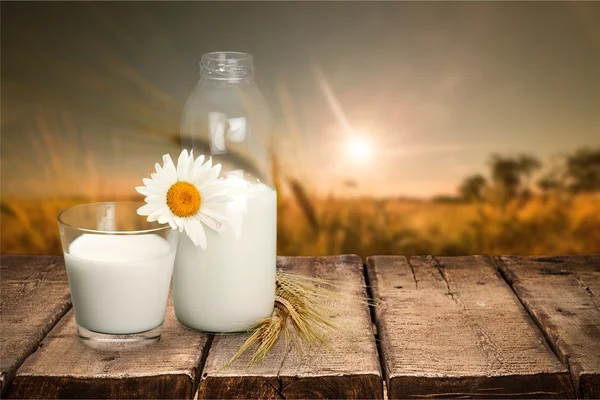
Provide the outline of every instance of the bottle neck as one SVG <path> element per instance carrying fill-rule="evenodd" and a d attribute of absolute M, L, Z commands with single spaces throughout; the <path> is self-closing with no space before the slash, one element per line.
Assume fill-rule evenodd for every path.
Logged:
<path fill-rule="evenodd" d="M 254 70 L 252 56 L 246 53 L 230 52 L 215 52 L 204 54 L 201 59 L 200 68 L 201 79 L 204 83 L 211 84 L 218 84 L 245 83 L 252 82 Z"/>

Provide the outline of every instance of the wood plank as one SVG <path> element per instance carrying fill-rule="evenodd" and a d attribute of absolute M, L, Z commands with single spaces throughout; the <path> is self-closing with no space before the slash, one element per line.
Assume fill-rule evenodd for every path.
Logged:
<path fill-rule="evenodd" d="M 600 398 L 600 254 L 593 255 L 538 257 L 497 257 L 497 263 L 523 304 L 545 333 L 559 357 L 568 364 L 579 395 L 585 398 Z"/>
<path fill-rule="evenodd" d="M 247 335 L 228 335 L 216 336 L 211 347 L 199 388 L 199 398 L 383 398 L 383 383 L 368 305 L 350 301 L 337 301 L 332 304 L 335 316 L 347 327 L 356 333 L 349 336 L 342 333 L 330 335 L 331 348 L 317 348 L 300 356 L 295 349 L 286 350 L 282 340 L 261 365 L 249 367 L 250 353 L 227 368 L 222 368 L 246 339 Z M 333 256 L 329 257 L 278 257 L 278 267 L 296 273 L 335 281 L 341 293 L 366 297 L 365 284 L 361 259 L 357 256 Z"/>
<path fill-rule="evenodd" d="M 176 319 L 170 300 L 165 318 L 161 341 L 143 347 L 106 350 L 98 350 L 85 345 L 77 336 L 74 315 L 71 311 L 61 320 L 42 342 L 40 349 L 26 360 L 18 371 L 8 394 L 10 398 L 193 398 L 197 388 L 201 366 L 209 340 L 209 336 L 183 326 Z"/>
<path fill-rule="evenodd" d="M 0 287 L 1 291 L 0 302 L 0 389 L 3 398 L 18 368 L 27 357 L 35 351 L 44 337 L 62 316 L 68 311 L 71 306 L 65 267 L 62 257 L 41 256 L 4 255 L 0 256 Z"/>
<path fill-rule="evenodd" d="M 376 256 L 368 258 L 368 274 L 376 307 L 376 317 L 389 398 L 421 398 L 436 397 L 487 398 L 502 397 L 564 398 L 574 396 L 568 371 L 548 347 L 542 334 L 488 258 L 484 256 L 456 257 L 439 257 L 423 256 L 408 258 L 401 256 Z"/>

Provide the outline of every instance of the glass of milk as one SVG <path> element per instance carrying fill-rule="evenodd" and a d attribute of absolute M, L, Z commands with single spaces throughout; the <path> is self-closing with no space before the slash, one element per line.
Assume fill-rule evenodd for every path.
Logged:
<path fill-rule="evenodd" d="M 235 216 L 234 223 L 223 224 L 219 232 L 206 228 L 207 249 L 197 248 L 185 234 L 180 237 L 173 277 L 173 300 L 176 315 L 180 322 L 189 327 L 215 333 L 227 333 L 245 331 L 252 328 L 258 321 L 272 315 L 274 306 L 276 275 L 277 193 L 271 174 L 271 145 L 272 139 L 271 114 L 267 103 L 254 81 L 253 55 L 237 52 L 215 52 L 202 55 L 200 62 L 200 79 L 185 105 L 181 121 L 181 140 L 184 148 L 193 149 L 196 156 L 203 154 L 222 166 L 222 175 L 236 190 L 228 192 L 234 199 L 224 206 L 223 214 Z"/>
<path fill-rule="evenodd" d="M 104 202 L 76 206 L 63 211 L 57 216 L 77 328 L 80 337 L 93 343 L 137 343 L 159 340 L 165 313 L 179 235 L 168 226 L 148 222 L 135 211 L 145 203 L 129 202 Z"/>

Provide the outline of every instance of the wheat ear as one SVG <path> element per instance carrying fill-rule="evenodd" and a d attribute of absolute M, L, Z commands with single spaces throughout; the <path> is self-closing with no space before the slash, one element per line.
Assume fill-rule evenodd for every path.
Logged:
<path fill-rule="evenodd" d="M 329 288 L 334 288 L 334 284 L 326 280 L 301 276 L 278 270 L 276 280 L 276 293 L 274 311 L 272 316 L 257 322 L 252 333 L 224 368 L 229 365 L 252 347 L 258 345 L 250 360 L 251 365 L 262 362 L 278 341 L 283 333 L 287 347 L 293 343 L 300 353 L 305 346 L 323 345 L 328 346 L 326 338 L 327 333 L 345 330 L 334 318 L 332 309 L 326 305 L 331 300 L 347 300 L 347 297 Z M 291 332 L 288 323 L 294 328 Z"/>

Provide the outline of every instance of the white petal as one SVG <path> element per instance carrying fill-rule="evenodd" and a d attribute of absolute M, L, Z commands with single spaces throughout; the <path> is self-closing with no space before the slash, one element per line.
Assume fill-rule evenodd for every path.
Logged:
<path fill-rule="evenodd" d="M 183 231 L 185 227 L 184 222 L 182 217 L 175 216 L 174 219 L 175 223 L 178 227 L 180 232 L 184 232 Z"/>
<path fill-rule="evenodd" d="M 191 170 L 190 176 L 189 178 L 191 181 L 195 179 L 196 174 L 198 174 L 202 167 L 205 158 L 204 155 L 200 155 L 194 162 L 192 167 Z"/>
<path fill-rule="evenodd" d="M 207 241 L 206 234 L 204 230 L 204 228 L 200 222 L 197 229 L 198 229 L 197 235 L 199 239 L 199 244 L 202 249 L 205 250 L 207 246 Z"/>
<path fill-rule="evenodd" d="M 145 198 L 145 202 L 149 204 L 155 204 L 166 205 L 166 198 L 164 194 L 160 194 L 162 195 L 152 195 L 148 196 Z"/>
<path fill-rule="evenodd" d="M 165 194 L 174 182 L 175 184 L 175 180 L 165 179 L 166 178 L 151 179 L 145 178 L 144 177 L 143 182 L 148 188 L 156 190 L 158 192 L 165 192 Z"/>
<path fill-rule="evenodd" d="M 211 172 L 212 176 L 214 176 L 215 180 L 219 175 L 220 173 L 222 168 L 221 164 L 217 164 L 212 168 Z"/>
<path fill-rule="evenodd" d="M 203 176 L 199 179 L 198 186 L 201 189 L 210 184 L 214 184 L 217 179 L 220 173 L 221 169 L 221 164 L 217 164 L 209 170 L 203 174 Z"/>
<path fill-rule="evenodd" d="M 197 237 L 195 234 L 194 224 L 191 223 L 193 219 L 194 218 L 187 218 L 182 222 L 184 222 L 185 232 L 195 245 L 197 245 Z"/>
<path fill-rule="evenodd" d="M 184 228 L 185 233 L 191 238 L 193 237 L 193 232 L 192 227 L 189 222 L 190 222 L 190 218 L 184 218 L 182 222 L 183 222 Z M 193 239 L 192 240 L 193 242 Z"/>
<path fill-rule="evenodd" d="M 194 181 L 201 181 L 207 172 L 211 169 L 212 165 L 212 159 L 209 158 L 203 165 L 195 170 L 193 174 L 192 179 Z"/>
<path fill-rule="evenodd" d="M 135 188 L 135 190 L 139 193 L 145 196 L 150 196 L 158 194 L 158 191 L 155 189 L 150 187 L 144 186 L 140 186 Z"/>
<path fill-rule="evenodd" d="M 212 184 L 217 180 L 213 178 L 211 173 L 212 169 L 213 168 L 211 168 L 199 174 L 197 178 L 193 183 L 200 189 Z"/>
<path fill-rule="evenodd" d="M 137 214 L 140 215 L 147 216 L 149 215 L 160 207 L 159 205 L 153 204 L 145 204 L 145 205 L 137 209 Z"/>
<path fill-rule="evenodd" d="M 204 224 L 210 228 L 218 232 L 221 228 L 223 224 L 222 222 L 203 214 L 197 214 L 197 218 Z"/>
<path fill-rule="evenodd" d="M 168 178 L 171 179 L 174 183 L 177 179 L 177 171 L 175 166 L 169 154 L 165 154 L 164 156 L 163 154 L 163 168 Z"/>
<path fill-rule="evenodd" d="M 146 187 L 151 187 L 153 185 L 154 181 L 154 180 L 147 178 L 143 178 L 143 182 Z"/>
<path fill-rule="evenodd" d="M 165 174 L 163 168 L 159 165 L 161 164 L 157 163 L 155 165 L 156 175 L 160 176 Z"/>
<path fill-rule="evenodd" d="M 168 216 L 167 213 L 163 212 L 157 219 L 158 223 L 162 224 L 169 223 L 172 221 L 172 217 Z"/>
<path fill-rule="evenodd" d="M 152 212 L 148 215 L 147 220 L 149 222 L 153 222 L 158 220 L 160 216 L 161 216 L 164 214 L 164 210 L 163 208 L 159 208 Z"/>
<path fill-rule="evenodd" d="M 183 149 L 178 159 L 177 168 L 177 176 L 179 181 L 187 181 L 188 179 L 190 167 L 190 161 L 187 150 Z"/>
<path fill-rule="evenodd" d="M 227 219 L 227 215 L 223 211 L 219 210 L 213 205 L 202 205 L 199 214 L 202 214 L 210 217 L 219 221 L 224 221 Z"/>
<path fill-rule="evenodd" d="M 216 180 L 211 183 L 206 185 L 202 189 L 201 194 L 203 199 L 207 199 L 214 195 L 220 194 L 230 188 L 229 182 L 222 180 Z"/>
<path fill-rule="evenodd" d="M 206 237 L 203 226 L 200 221 L 196 218 L 188 218 L 186 221 L 186 231 L 188 235 L 192 241 L 196 246 L 200 246 L 202 249 L 206 249 L 207 244 Z"/>

